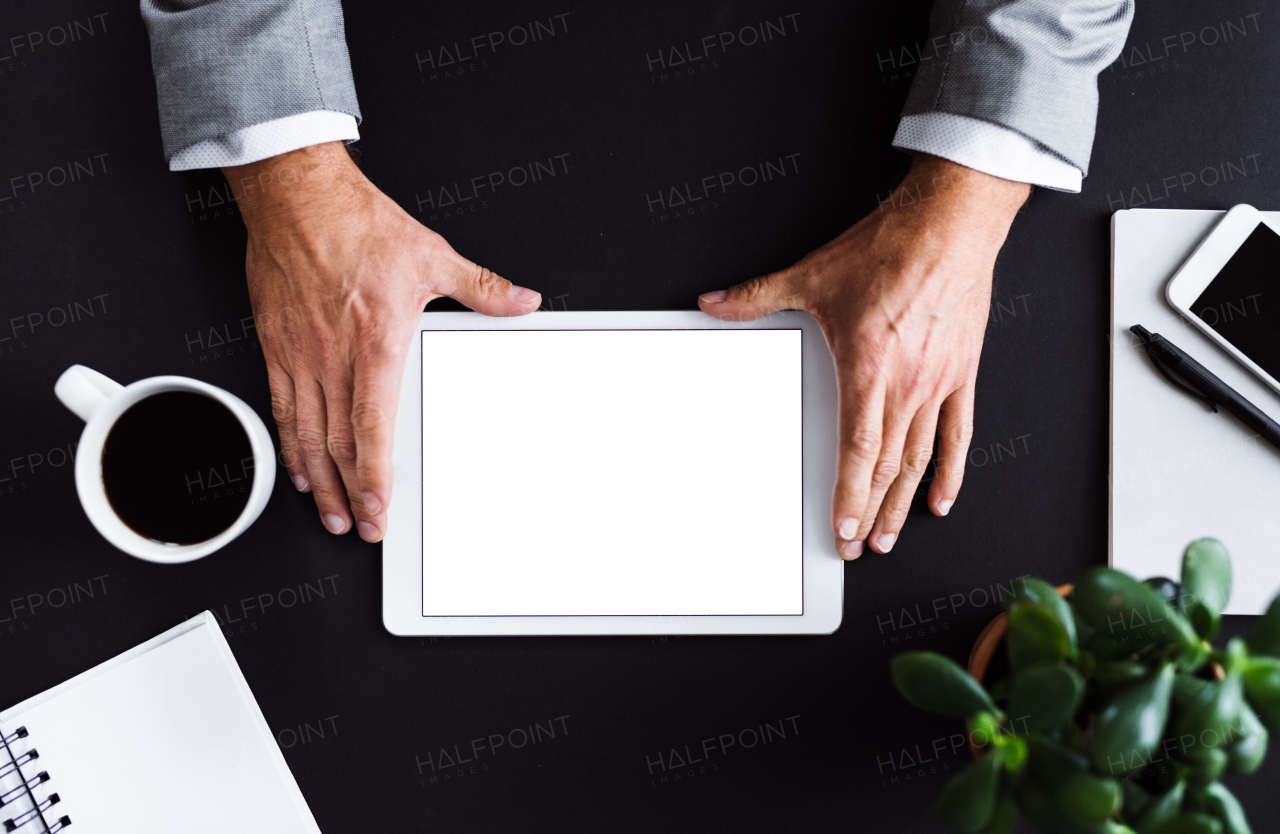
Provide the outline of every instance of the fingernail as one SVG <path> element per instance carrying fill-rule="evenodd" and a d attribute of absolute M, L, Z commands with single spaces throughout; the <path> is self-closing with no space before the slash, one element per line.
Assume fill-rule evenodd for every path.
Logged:
<path fill-rule="evenodd" d="M 938 507 L 940 516 L 946 516 L 949 512 L 953 504 L 953 500 L 944 500 L 939 503 Z"/>
<path fill-rule="evenodd" d="M 840 554 L 844 560 L 853 560 L 859 558 L 863 550 L 863 542 L 859 541 L 846 541 L 840 544 Z"/>
<path fill-rule="evenodd" d="M 877 542 L 879 548 L 882 553 L 888 553 L 892 548 L 896 540 L 896 534 L 886 534 L 879 535 Z"/>
<path fill-rule="evenodd" d="M 540 293 L 531 289 L 513 285 L 508 291 L 508 297 L 520 303 L 529 303 L 540 299 Z"/>
<path fill-rule="evenodd" d="M 332 514 L 327 514 L 323 516 L 323 525 L 332 533 L 339 534 L 344 531 L 346 523 L 342 517 Z"/>
<path fill-rule="evenodd" d="M 362 503 L 366 511 L 371 514 L 376 515 L 380 513 L 382 509 L 382 503 L 376 494 L 370 491 L 362 492 Z"/>
<path fill-rule="evenodd" d="M 308 486 L 308 479 L 303 475 L 296 475 L 291 477 L 296 489 L 300 492 L 305 492 Z"/>
<path fill-rule="evenodd" d="M 705 293 L 699 296 L 699 300 L 713 304 L 722 302 L 726 300 L 729 293 L 725 290 L 717 290 Z"/>
<path fill-rule="evenodd" d="M 859 519 L 847 518 L 840 523 L 838 530 L 839 537 L 845 540 L 852 540 L 856 538 L 860 523 Z"/>
<path fill-rule="evenodd" d="M 356 522 L 358 533 L 362 539 L 368 542 L 376 542 L 379 536 L 379 531 L 377 527 L 371 523 L 365 521 Z"/>

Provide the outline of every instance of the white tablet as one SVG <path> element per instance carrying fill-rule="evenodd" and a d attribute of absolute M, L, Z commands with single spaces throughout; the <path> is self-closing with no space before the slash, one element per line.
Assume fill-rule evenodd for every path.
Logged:
<path fill-rule="evenodd" d="M 539 312 L 520 318 L 492 318 L 470 313 L 423 313 L 406 364 L 395 433 L 395 482 L 383 552 L 384 624 L 396 635 L 827 634 L 841 622 L 843 563 L 835 552 L 829 518 L 835 472 L 837 396 L 833 362 L 818 324 L 806 314 L 790 312 L 747 323 L 725 323 L 696 312 Z"/>

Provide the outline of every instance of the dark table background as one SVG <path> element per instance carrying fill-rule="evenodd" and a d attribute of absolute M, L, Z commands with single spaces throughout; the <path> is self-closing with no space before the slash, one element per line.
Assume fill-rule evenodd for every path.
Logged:
<path fill-rule="evenodd" d="M 932 831 L 935 794 L 968 756 L 946 743 L 957 724 L 914 712 L 891 691 L 886 662 L 902 648 L 932 648 L 960 659 L 997 608 L 993 586 L 1031 573 L 1060 583 L 1106 556 L 1109 213 L 1121 207 L 1276 207 L 1278 5 L 1274 2 L 1142 1 L 1124 58 L 1102 74 L 1098 138 L 1083 195 L 1035 192 L 1002 252 L 979 380 L 976 433 L 963 493 L 947 520 L 916 511 L 895 551 L 846 565 L 844 624 L 833 637 L 394 639 L 381 628 L 379 548 L 323 532 L 310 497 L 294 493 L 282 475 L 263 517 L 233 545 L 195 564 L 164 568 L 127 557 L 101 540 L 77 504 L 70 461 L 82 425 L 51 393 L 61 369 L 83 362 L 123 382 L 168 372 L 193 376 L 234 391 L 270 422 L 267 383 L 243 279 L 244 230 L 216 172 L 168 173 L 162 159 L 147 37 L 133 0 L 6 2 L 0 18 L 0 215 L 0 705 L 9 706 L 209 608 L 214 610 L 321 828 L 327 831 Z M 524 3 L 448 4 L 383 0 L 347 5 L 348 40 L 365 119 L 358 151 L 370 178 L 469 257 L 541 292 L 557 310 L 692 308 L 696 294 L 789 264 L 874 209 L 905 169 L 907 157 L 888 148 L 912 76 L 926 55 L 928 2 Z M 787 177 L 734 188 L 689 214 L 651 209 L 648 196 L 795 153 Z M 555 157 L 557 174 L 456 207 L 441 206 L 440 188 Z M 647 60 L 704 37 L 780 19 L 788 32 L 665 69 Z M 671 752 L 768 722 L 789 732 L 767 745 L 739 746 L 671 771 Z M 458 42 L 531 24 L 537 39 L 435 69 Z M 1254 779 L 1233 781 L 1261 832 L 1276 804 L 1277 756 Z M 448 767 L 475 739 L 537 724 L 558 734 Z M 25 36 L 75 21 L 80 38 L 54 46 Z M 73 160 L 82 163 L 74 183 L 26 185 Z M 1247 175 L 1218 176 L 1243 160 Z"/>

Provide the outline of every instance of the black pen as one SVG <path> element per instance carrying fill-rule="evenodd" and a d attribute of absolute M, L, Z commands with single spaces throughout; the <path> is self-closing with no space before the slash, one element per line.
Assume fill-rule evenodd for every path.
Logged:
<path fill-rule="evenodd" d="M 1216 414 L 1220 405 L 1276 447 L 1280 449 L 1280 425 L 1216 376 L 1159 334 L 1153 334 L 1140 325 L 1134 325 L 1129 330 L 1140 338 L 1159 371 L 1173 384 L 1187 393 L 1208 403 Z M 1171 375 L 1170 370 L 1191 384 L 1181 383 Z"/>

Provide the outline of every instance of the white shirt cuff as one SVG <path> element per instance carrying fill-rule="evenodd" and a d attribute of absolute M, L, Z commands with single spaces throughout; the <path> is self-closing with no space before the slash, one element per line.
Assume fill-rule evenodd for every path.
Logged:
<path fill-rule="evenodd" d="M 243 165 L 302 148 L 333 141 L 357 141 L 359 137 L 356 120 L 349 114 L 333 111 L 317 110 L 255 124 L 215 138 L 203 141 L 178 151 L 170 160 L 170 170 L 175 171 Z"/>
<path fill-rule="evenodd" d="M 1055 190 L 1077 193 L 1081 191 L 1083 172 L 1040 143 L 1021 133 L 994 123 L 970 117 L 942 112 L 903 116 L 893 142 L 893 147 L 934 155 L 1000 178 L 1027 183 Z"/>

